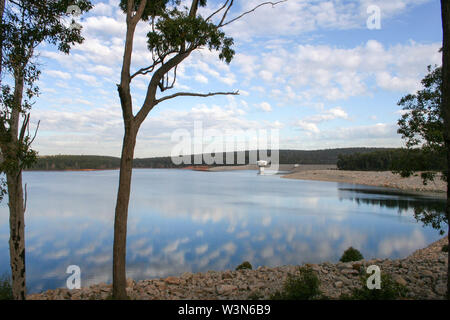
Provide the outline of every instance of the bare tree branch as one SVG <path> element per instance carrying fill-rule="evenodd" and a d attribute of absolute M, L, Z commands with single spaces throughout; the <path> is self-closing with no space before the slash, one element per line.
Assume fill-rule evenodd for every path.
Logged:
<path fill-rule="evenodd" d="M 141 2 L 137 11 L 134 16 L 131 17 L 131 23 L 136 24 L 138 23 L 141 18 L 147 3 L 147 0 L 141 0 Z"/>
<path fill-rule="evenodd" d="M 29 145 L 31 145 L 35 139 L 37 135 L 39 129 L 40 123 L 40 119 L 37 124 L 37 126 L 33 137 L 29 143 Z"/>
<path fill-rule="evenodd" d="M 205 21 L 207 22 L 208 21 L 215 15 L 224 9 L 227 5 L 230 0 L 227 0 L 224 4 L 224 5 L 214 12 L 209 16 L 207 17 Z"/>
<path fill-rule="evenodd" d="M 24 189 L 24 202 L 23 207 L 24 207 L 23 211 L 24 213 L 26 212 L 27 204 L 27 185 L 25 182 Z"/>
<path fill-rule="evenodd" d="M 147 67 L 142 68 L 137 71 L 130 77 L 130 81 L 135 77 L 138 75 L 145 75 L 154 71 L 155 68 L 160 64 L 164 64 L 164 59 L 168 57 L 170 54 L 179 53 L 177 50 L 171 50 L 158 57 L 158 59 L 154 59 L 153 57 L 153 64 Z"/>
<path fill-rule="evenodd" d="M 26 129 L 27 129 L 29 123 L 30 115 L 29 113 L 25 115 L 24 118 L 20 132 L 19 138 L 19 142 L 22 143 L 23 143 L 24 138 Z"/>
<path fill-rule="evenodd" d="M 174 70 L 174 75 L 172 83 L 169 86 L 169 73 L 166 73 L 165 79 L 164 81 L 164 77 L 159 84 L 159 89 L 160 87 L 161 92 L 174 88 L 174 86 L 176 82 L 177 75 L 177 71 L 178 65 L 177 65 L 173 68 Z"/>
<path fill-rule="evenodd" d="M 156 68 L 157 63 L 155 63 L 147 67 L 143 68 L 142 68 L 137 71 L 132 75 L 130 77 L 130 81 L 135 77 L 139 75 L 145 75 L 154 71 L 155 66 Z"/>
<path fill-rule="evenodd" d="M 234 21 L 238 20 L 244 16 L 255 11 L 257 9 L 262 6 L 270 4 L 272 5 L 272 7 L 280 3 L 286 2 L 289 0 L 280 0 L 282 1 L 272 2 L 266 2 L 262 3 L 250 10 L 243 13 L 237 17 L 225 23 L 223 23 L 224 18 L 223 20 L 222 18 L 221 24 L 220 22 L 217 27 L 223 27 L 234 22 Z"/>
<path fill-rule="evenodd" d="M 233 2 L 235 1 L 231 0 L 231 2 L 228 6 L 224 14 L 223 15 L 221 20 L 218 25 L 221 26 L 224 21 L 225 20 L 228 13 L 233 4 Z"/>
<path fill-rule="evenodd" d="M 237 92 L 217 92 L 204 94 L 198 93 L 183 92 L 179 92 L 174 94 L 157 99 L 155 105 L 166 100 L 172 99 L 176 97 L 183 96 L 203 97 L 206 97 L 220 95 L 239 95 L 239 91 L 235 91 Z"/>

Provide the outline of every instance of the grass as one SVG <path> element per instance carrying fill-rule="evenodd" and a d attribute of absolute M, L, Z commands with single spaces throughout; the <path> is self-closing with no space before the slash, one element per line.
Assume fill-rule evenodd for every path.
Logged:
<path fill-rule="evenodd" d="M 271 299 L 276 300 L 308 300 L 321 299 L 323 298 L 322 293 L 319 289 L 320 281 L 316 273 L 309 267 L 299 267 L 299 275 L 289 275 L 285 282 L 282 290 L 277 292 L 271 296 Z"/>
<path fill-rule="evenodd" d="M 362 284 L 362 288 L 355 288 L 350 295 L 341 295 L 340 299 L 345 300 L 395 300 L 399 299 L 406 298 L 408 291 L 406 287 L 398 283 L 388 274 L 381 274 L 381 289 L 369 289 L 367 286 L 367 279 L 370 275 L 363 276 L 361 279 Z"/>

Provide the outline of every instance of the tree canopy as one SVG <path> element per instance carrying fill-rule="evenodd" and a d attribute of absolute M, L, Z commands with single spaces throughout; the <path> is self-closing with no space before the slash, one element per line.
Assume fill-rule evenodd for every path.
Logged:
<path fill-rule="evenodd" d="M 448 163 L 445 155 L 448 147 L 445 143 L 444 132 L 443 91 L 443 86 L 442 67 L 434 66 L 428 66 L 428 73 L 421 81 L 423 88 L 414 94 L 409 94 L 403 97 L 397 104 L 403 107 L 404 113 L 398 122 L 399 127 L 398 132 L 405 141 L 406 145 L 405 156 L 402 161 L 398 162 L 395 171 L 405 177 L 409 176 L 420 170 L 424 170 L 421 174 L 424 184 L 435 179 L 438 171 L 442 172 L 441 179 L 448 181 Z M 439 229 L 442 235 L 444 232 L 444 225 L 448 223 L 448 218 L 445 212 L 441 212 L 424 208 L 415 208 L 415 218 L 426 225 L 431 225 L 434 229 Z"/>
<path fill-rule="evenodd" d="M 409 94 L 401 98 L 398 105 L 403 107 L 404 112 L 402 116 L 398 121 L 399 128 L 398 132 L 405 141 L 407 149 L 420 148 L 424 156 L 423 158 L 414 158 L 420 162 L 435 157 L 441 157 L 445 153 L 444 134 L 444 125 L 442 107 L 442 68 L 437 66 L 428 66 L 428 73 L 421 81 L 423 88 L 414 94 Z M 403 176 L 409 176 L 414 173 L 421 164 L 416 161 L 404 161 L 401 168 L 397 171 Z M 425 171 L 421 173 L 424 182 L 435 179 L 436 171 Z M 442 171 L 443 173 L 442 178 L 447 180 L 447 166 L 444 160 Z"/>
<path fill-rule="evenodd" d="M 71 14 L 68 9 L 71 4 L 69 0 L 56 1 L 52 0 L 12 0 L 6 1 L 0 0 L 0 64 L 0 80 L 6 79 L 0 83 L 0 173 L 5 173 L 6 181 L 2 175 L 0 190 L 0 199 L 4 196 L 7 190 L 8 197 L 10 236 L 9 242 L 10 256 L 10 263 L 12 274 L 12 289 L 14 299 L 25 299 L 26 295 L 25 233 L 26 185 L 24 191 L 22 184 L 22 171 L 32 165 L 36 160 L 37 152 L 30 147 L 36 135 L 39 123 L 34 134 L 30 132 L 30 110 L 39 92 L 36 82 L 41 72 L 38 66 L 36 48 L 43 42 L 55 45 L 58 50 L 67 54 L 72 46 L 83 41 L 80 28 L 74 28 L 64 23 L 64 18 Z M 78 0 L 77 5 L 81 13 L 89 10 L 92 6 L 89 0 Z"/>

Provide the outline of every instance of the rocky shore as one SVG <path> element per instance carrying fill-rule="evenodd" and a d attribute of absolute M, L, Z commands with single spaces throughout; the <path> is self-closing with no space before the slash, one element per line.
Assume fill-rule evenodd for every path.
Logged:
<path fill-rule="evenodd" d="M 403 178 L 399 175 L 388 171 L 355 171 L 333 170 L 300 170 L 284 176 L 282 178 L 306 180 L 312 180 L 345 183 L 367 185 L 381 187 L 395 188 L 406 191 L 425 192 L 430 192 L 439 193 L 443 196 L 446 191 L 446 183 L 438 177 L 434 181 L 430 182 L 426 185 L 424 185 L 420 176 L 412 176 L 407 178 Z"/>
<path fill-rule="evenodd" d="M 242 270 L 210 271 L 203 273 L 185 273 L 178 277 L 168 277 L 164 279 L 159 279 L 136 281 L 129 279 L 127 283 L 127 292 L 130 298 L 143 300 L 154 299 L 166 300 L 177 299 L 199 299 L 203 300 L 212 299 L 269 299 L 271 295 L 282 288 L 284 282 L 289 274 L 296 274 L 299 266 L 283 266 L 273 268 L 259 267 L 255 270 Z M 444 299 L 446 291 L 447 268 L 448 262 L 447 253 L 442 251 L 442 247 L 448 243 L 446 236 L 423 249 L 418 250 L 406 258 L 394 260 L 384 259 L 364 260 L 348 263 L 326 263 L 308 265 L 318 274 L 321 281 L 320 289 L 329 298 L 338 299 L 341 294 L 349 294 L 353 288 L 361 287 L 360 275 L 362 266 L 378 265 L 382 272 L 390 274 L 396 282 L 409 288 L 408 299 Z M 111 295 L 111 285 L 103 283 L 86 288 L 72 290 L 64 289 L 49 290 L 43 293 L 28 295 L 29 300 L 60 300 L 64 299 L 79 300 L 108 299 Z"/>

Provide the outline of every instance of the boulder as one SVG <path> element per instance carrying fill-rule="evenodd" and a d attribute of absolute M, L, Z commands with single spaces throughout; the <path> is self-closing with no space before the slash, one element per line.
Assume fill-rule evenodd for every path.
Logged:
<path fill-rule="evenodd" d="M 168 277 L 163 280 L 168 284 L 172 284 L 177 285 L 181 283 L 181 280 L 179 278 L 171 276 Z"/>
<path fill-rule="evenodd" d="M 232 285 L 219 285 L 217 286 L 216 287 L 216 292 L 220 295 L 228 295 L 232 293 L 232 292 L 237 290 L 238 288 L 236 286 Z"/>

